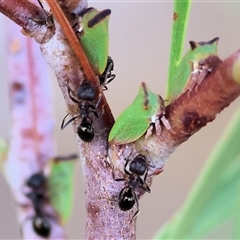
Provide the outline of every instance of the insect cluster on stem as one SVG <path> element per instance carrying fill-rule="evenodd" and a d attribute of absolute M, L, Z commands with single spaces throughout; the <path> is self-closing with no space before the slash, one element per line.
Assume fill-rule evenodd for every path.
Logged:
<path fill-rule="evenodd" d="M 80 42 L 88 59 L 93 70 L 99 80 L 99 86 L 93 86 L 87 79 L 83 80 L 78 89 L 75 97 L 72 89 L 67 84 L 68 94 L 72 101 L 78 104 L 79 115 L 75 116 L 71 119 L 65 123 L 65 120 L 68 115 L 68 113 L 64 118 L 62 122 L 61 129 L 63 129 L 70 123 L 76 119 L 81 117 L 81 122 L 77 129 L 77 133 L 80 139 L 86 142 L 91 142 L 94 138 L 95 133 L 94 132 L 93 121 L 90 115 L 92 113 L 97 119 L 101 115 L 97 112 L 97 108 L 101 98 L 100 96 L 95 106 L 92 102 L 97 98 L 95 88 L 100 87 L 107 90 L 106 85 L 112 81 L 116 77 L 112 72 L 114 68 L 114 64 L 112 58 L 108 54 L 108 26 L 109 16 L 111 12 L 110 8 L 102 11 L 92 8 L 88 8 L 83 10 L 80 15 L 81 19 L 80 26 L 81 26 L 78 34 Z"/>

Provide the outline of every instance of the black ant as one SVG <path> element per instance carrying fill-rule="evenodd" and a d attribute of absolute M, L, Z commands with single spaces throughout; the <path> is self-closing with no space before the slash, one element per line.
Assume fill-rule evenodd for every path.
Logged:
<path fill-rule="evenodd" d="M 111 57 L 109 56 L 108 55 L 107 63 L 106 67 L 103 73 L 99 76 L 98 76 L 100 84 L 103 88 L 103 90 L 107 90 L 108 89 L 106 85 L 115 79 L 116 75 L 114 74 L 112 74 L 112 72 L 114 69 L 114 63 Z"/>
<path fill-rule="evenodd" d="M 78 135 L 82 140 L 86 142 L 90 142 L 93 140 L 94 136 L 94 131 L 92 118 L 88 114 L 93 113 L 95 117 L 99 116 L 97 112 L 95 110 L 97 107 L 99 103 L 101 98 L 99 98 L 99 100 L 95 106 L 89 103 L 96 97 L 96 93 L 95 88 L 89 81 L 85 80 L 84 80 L 80 86 L 77 92 L 77 98 L 71 95 L 73 92 L 67 84 L 68 94 L 69 96 L 72 101 L 78 104 L 78 109 L 79 107 L 80 114 L 72 118 L 68 121 L 65 124 L 65 119 L 69 114 L 66 115 L 63 120 L 61 126 L 61 130 L 63 130 L 66 126 L 77 118 L 81 118 L 82 120 L 77 130 Z"/>
<path fill-rule="evenodd" d="M 26 181 L 26 185 L 30 188 L 31 188 L 31 192 L 27 193 L 26 195 L 31 201 L 32 202 L 35 213 L 35 214 L 32 218 L 32 226 L 34 230 L 38 235 L 42 237 L 47 238 L 50 236 L 51 229 L 51 225 L 49 220 L 45 213 L 43 212 L 43 208 L 44 204 L 47 200 L 46 194 L 47 180 L 45 176 L 41 173 L 37 173 L 33 175 Z"/>
<path fill-rule="evenodd" d="M 29 18 L 38 24 L 41 25 L 46 25 L 48 27 L 52 27 L 53 25 L 53 16 L 52 14 L 48 14 L 46 10 L 44 9 L 43 5 L 40 0 L 37 0 L 38 4 L 39 4 L 43 11 L 46 16 L 45 18 Z"/>
<path fill-rule="evenodd" d="M 119 208 L 123 211 L 127 211 L 133 208 L 134 205 L 137 204 L 137 210 L 132 218 L 136 216 L 139 211 L 139 204 L 138 199 L 135 192 L 135 188 L 138 187 L 145 191 L 146 192 L 150 193 L 151 191 L 146 182 L 146 180 L 148 173 L 148 167 L 152 165 L 147 164 L 146 158 L 144 155 L 140 154 L 135 157 L 135 158 L 131 160 L 127 159 L 124 167 L 124 171 L 128 178 L 120 178 L 116 179 L 114 173 L 115 172 L 112 172 L 114 181 L 124 181 L 127 183 L 126 184 L 120 192 L 117 200 L 118 202 Z"/>

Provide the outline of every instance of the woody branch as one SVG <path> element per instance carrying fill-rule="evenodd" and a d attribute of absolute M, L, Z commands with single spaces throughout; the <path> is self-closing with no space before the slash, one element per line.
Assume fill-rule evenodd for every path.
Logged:
<path fill-rule="evenodd" d="M 159 164 L 156 168 L 162 168 L 170 154 L 183 142 L 213 119 L 239 95 L 240 91 L 238 73 L 233 74 L 233 69 L 239 68 L 239 51 L 238 51 L 222 62 L 217 60 L 215 69 L 204 80 L 191 91 L 187 91 L 180 96 L 166 108 L 166 116 L 170 123 L 171 127 L 171 131 L 166 130 L 164 126 L 160 138 L 154 134 L 149 140 L 140 139 L 132 148 L 134 148 L 138 145 L 145 145 L 149 146 L 151 157 L 158 160 Z M 121 236 L 124 238 L 133 239 L 135 235 L 135 221 L 131 222 L 131 214 L 128 215 L 119 211 L 119 209 L 108 200 L 117 195 L 121 189 L 121 184 L 117 184 L 113 180 L 111 174 L 111 169 L 105 164 L 107 144 L 107 134 L 113 122 L 112 115 L 104 99 L 100 104 L 100 108 L 103 104 L 106 110 L 101 118 L 94 119 L 95 130 L 101 134 L 92 143 L 88 144 L 81 141 L 76 137 L 83 166 L 83 170 L 86 183 L 86 192 L 88 217 L 87 220 L 87 238 L 92 238 L 100 236 L 104 238 Z M 76 58 L 76 57 L 57 22 L 54 23 L 56 30 L 49 40 L 41 44 L 41 49 L 44 56 L 48 63 L 53 69 L 56 75 L 70 113 L 75 107 L 71 100 L 69 99 L 65 83 L 70 82 L 72 88 L 76 90 L 80 83 L 84 78 L 81 67 Z M 123 163 L 123 156 L 125 152 L 129 152 L 129 145 L 118 149 L 114 150 L 115 157 L 110 155 L 111 159 L 118 158 Z M 80 121 L 74 121 L 73 125 L 75 133 Z M 159 171 L 154 171 L 150 174 L 155 174 Z M 109 154 L 113 154 L 112 149 Z M 15 20 L 16 23 L 22 22 Z"/>

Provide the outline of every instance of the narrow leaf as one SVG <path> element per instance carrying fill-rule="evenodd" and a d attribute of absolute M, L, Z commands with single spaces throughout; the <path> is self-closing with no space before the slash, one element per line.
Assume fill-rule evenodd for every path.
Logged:
<path fill-rule="evenodd" d="M 180 62 L 182 57 L 183 45 L 185 41 L 186 30 L 187 28 L 188 20 L 191 4 L 191 0 L 187 0 L 179 1 L 175 0 L 174 3 L 172 30 L 172 38 L 171 43 L 170 58 L 168 74 L 167 95 L 167 99 L 170 94 L 171 93 L 174 86 L 174 81 L 173 76 Z"/>
<path fill-rule="evenodd" d="M 194 188 L 187 199 L 184 205 L 171 221 L 167 223 L 157 235 L 157 239 L 166 239 L 170 238 L 187 239 L 198 239 L 204 236 L 211 231 L 218 225 L 235 214 L 240 211 L 240 193 L 239 195 L 240 178 L 239 174 L 240 170 L 240 149 L 239 145 L 240 125 L 240 111 L 238 111 L 229 125 L 210 156 Z"/>
<path fill-rule="evenodd" d="M 239 228 L 240 224 L 240 214 L 239 216 L 240 211 L 237 211 L 233 219 L 234 221 L 233 226 L 233 230 L 232 234 L 231 239 L 240 239 L 240 226 Z"/>
<path fill-rule="evenodd" d="M 49 166 L 51 170 L 50 175 L 48 181 L 49 195 L 53 206 L 59 216 L 62 225 L 66 225 L 71 215 L 72 211 L 73 202 L 74 186 L 74 169 L 76 161 L 74 161 L 76 156 L 73 157 L 66 160 L 59 158 L 49 162 Z"/>

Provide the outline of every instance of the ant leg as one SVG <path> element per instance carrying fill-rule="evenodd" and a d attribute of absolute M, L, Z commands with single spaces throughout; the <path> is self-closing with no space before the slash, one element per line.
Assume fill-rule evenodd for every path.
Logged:
<path fill-rule="evenodd" d="M 81 115 L 78 115 L 72 118 L 68 121 L 65 123 L 65 121 L 66 117 L 70 114 L 67 114 L 63 119 L 61 126 L 61 130 L 62 130 L 73 121 L 77 118 L 81 117 L 79 116 Z"/>
<path fill-rule="evenodd" d="M 127 179 L 123 178 L 117 178 L 115 177 L 114 168 L 112 170 L 112 176 L 114 181 L 127 181 Z"/>
<path fill-rule="evenodd" d="M 148 150 L 147 149 L 144 149 L 144 150 L 147 153 L 149 159 L 151 160 L 149 162 L 146 162 L 146 165 L 149 166 L 149 167 L 154 168 L 157 166 L 154 163 L 151 158 L 148 152 Z M 150 162 L 150 163 L 149 162 Z M 151 164 L 152 163 L 152 164 Z"/>
<path fill-rule="evenodd" d="M 96 111 L 92 110 L 89 112 L 92 112 L 95 116 L 95 117 L 99 118 L 97 117 L 101 117 L 104 112 L 104 108 L 103 110 L 104 106 L 105 105 L 102 105 L 102 109 L 99 115 Z M 95 106 L 91 105 L 88 106 L 92 109 L 96 109 L 98 106 L 102 98 L 102 94 L 100 94 L 100 96 L 98 100 L 98 101 Z"/>
<path fill-rule="evenodd" d="M 68 93 L 68 95 L 71 100 L 76 103 L 79 104 L 79 100 L 74 97 L 74 93 L 72 89 L 69 87 L 68 82 L 69 82 L 68 80 L 66 85 L 66 83 L 62 83 L 67 87 Z"/>
<path fill-rule="evenodd" d="M 73 92 L 71 88 L 70 89 L 69 85 L 66 84 L 68 92 L 69 98 L 74 102 L 78 104 L 79 104 L 79 101 L 73 96 Z"/>
<path fill-rule="evenodd" d="M 121 178 L 115 178 L 115 175 L 113 170 L 112 172 L 112 176 L 114 181 L 127 181 L 127 179 Z"/>
<path fill-rule="evenodd" d="M 67 113 L 63 119 L 61 125 L 61 130 L 62 130 L 66 127 L 64 125 L 66 117 L 70 114 Z M 63 128 L 63 126 L 64 126 L 64 127 Z"/>
<path fill-rule="evenodd" d="M 115 79 L 116 75 L 111 73 L 111 72 L 113 69 L 113 63 L 114 62 L 110 63 L 107 69 L 107 72 L 105 73 L 107 73 L 104 81 L 105 85 L 109 83 Z"/>
<path fill-rule="evenodd" d="M 95 108 L 97 108 L 102 98 L 102 94 L 101 93 L 98 101 L 96 105 L 95 104 Z M 104 112 L 104 108 L 105 104 L 103 104 L 102 107 L 101 111 L 99 115 L 100 118 L 102 116 Z"/>
<path fill-rule="evenodd" d="M 94 109 L 89 111 L 90 114 L 90 112 L 94 114 L 97 119 L 99 116 L 97 112 L 95 111 L 96 107 L 95 106 L 90 104 L 89 107 L 89 108 Z"/>
<path fill-rule="evenodd" d="M 140 185 L 140 184 L 137 186 L 146 192 L 151 193 L 151 191 L 149 187 L 145 181 L 144 180 L 143 184 Z"/>
<path fill-rule="evenodd" d="M 108 90 L 108 87 L 106 85 L 101 87 L 104 88 L 101 90 L 105 91 Z"/>
<path fill-rule="evenodd" d="M 104 81 L 102 85 L 103 87 L 107 88 L 106 85 L 112 81 L 115 77 L 116 76 L 115 74 L 111 74 L 111 70 L 113 70 L 113 63 L 111 63 L 107 66 L 109 67 L 107 68 L 105 77 Z M 107 79 L 110 78 L 109 80 Z"/>
<path fill-rule="evenodd" d="M 115 176 L 114 171 L 113 171 L 112 172 L 112 176 L 115 181 L 126 181 L 126 179 L 123 179 L 119 178 L 121 179 L 116 179 Z M 116 199 L 104 197 L 106 199 L 110 201 L 117 202 L 119 199 L 119 197 L 115 198 Z M 113 169 L 113 168 L 112 166 L 112 171 Z"/>
<path fill-rule="evenodd" d="M 95 106 L 95 108 L 97 108 L 102 98 L 102 94 L 100 94 L 98 101 Z"/>
<path fill-rule="evenodd" d="M 135 218 L 139 211 L 139 201 L 134 191 L 133 190 L 133 194 L 136 201 L 137 209 L 137 210 L 134 214 L 131 220 L 131 221 Z"/>
<path fill-rule="evenodd" d="M 124 170 L 125 174 L 130 175 L 130 173 L 126 168 L 128 164 L 130 161 L 131 160 L 129 160 L 126 158 L 124 159 L 126 162 L 124 166 Z"/>
<path fill-rule="evenodd" d="M 111 78 L 110 76 L 109 79 L 106 84 L 110 83 L 111 82 L 115 79 L 116 75 L 115 74 L 111 74 Z"/>
<path fill-rule="evenodd" d="M 102 107 L 101 111 L 99 115 L 100 118 L 102 116 L 104 112 L 104 108 L 105 104 L 103 104 Z"/>
<path fill-rule="evenodd" d="M 43 9 L 44 12 L 46 13 L 43 6 L 43 5 L 40 0 L 37 0 L 37 1 L 42 9 Z M 46 15 L 47 15 L 48 14 L 46 14 Z"/>
<path fill-rule="evenodd" d="M 100 117 L 99 116 L 97 112 L 92 110 L 93 111 L 88 111 L 91 112 L 95 115 L 96 118 Z"/>
<path fill-rule="evenodd" d="M 53 25 L 53 19 L 52 15 L 49 15 L 45 10 L 43 6 L 43 5 L 40 0 L 37 0 L 44 13 L 46 16 L 46 18 L 42 19 L 33 18 L 29 18 L 29 19 L 34 21 L 35 22 L 40 25 L 46 25 L 48 27 L 52 27 Z"/>

